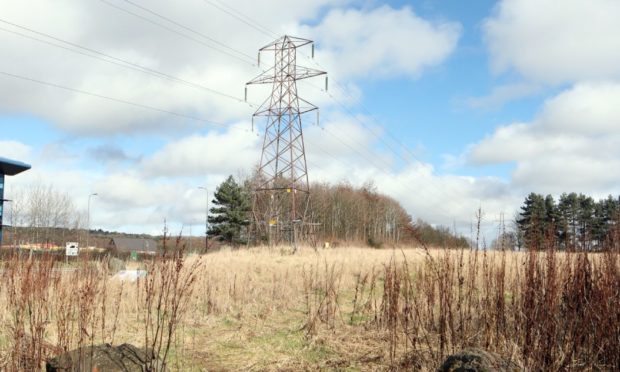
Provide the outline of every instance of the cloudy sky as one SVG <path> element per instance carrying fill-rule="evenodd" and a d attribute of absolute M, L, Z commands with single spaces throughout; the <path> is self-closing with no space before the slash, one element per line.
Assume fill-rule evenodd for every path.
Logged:
<path fill-rule="evenodd" d="M 304 125 L 310 181 L 363 183 L 372 180 L 380 191 L 399 199 L 413 217 L 468 231 L 476 209 L 482 206 L 486 231 L 494 231 L 500 212 L 510 218 L 527 193 L 585 192 L 596 197 L 620 193 L 620 44 L 620 3 L 616 0 L 563 0 L 512 0 L 464 2 L 460 0 L 381 1 L 329 0 L 268 0 L 264 1 L 224 0 L 0 0 L 0 156 L 30 162 L 33 170 L 8 180 L 7 192 L 42 181 L 70 194 L 78 207 L 85 210 L 89 193 L 98 193 L 92 204 L 92 227 L 121 231 L 159 233 L 166 218 L 173 231 L 191 226 L 200 234 L 206 196 L 200 185 L 212 191 L 228 175 L 246 174 L 259 162 L 262 126 L 252 127 L 250 117 L 268 92 L 252 86 L 244 103 L 244 84 L 260 73 L 273 57 L 265 54 L 257 67 L 257 49 L 286 33 L 316 41 L 315 60 L 310 49 L 300 50 L 299 64 L 328 71 L 331 85 L 326 93 L 321 79 L 298 84 L 301 95 L 321 108 L 320 123 L 310 116 Z"/>

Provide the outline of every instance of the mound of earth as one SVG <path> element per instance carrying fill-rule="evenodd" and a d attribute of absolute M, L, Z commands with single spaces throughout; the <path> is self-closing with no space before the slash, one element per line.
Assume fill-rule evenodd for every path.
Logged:
<path fill-rule="evenodd" d="M 104 344 L 100 345 L 84 347 L 67 352 L 51 359 L 46 362 L 46 372 L 53 372 L 93 371 L 120 372 L 143 372 L 147 359 L 154 360 L 154 355 L 152 351 L 148 355 L 146 350 L 134 346 L 129 344 L 124 344 L 115 347 L 109 344 Z"/>
<path fill-rule="evenodd" d="M 506 372 L 521 371 L 522 369 L 519 365 L 512 361 L 505 359 L 498 355 L 481 349 L 466 349 L 458 353 L 448 356 L 442 365 L 439 367 L 438 372 Z"/>

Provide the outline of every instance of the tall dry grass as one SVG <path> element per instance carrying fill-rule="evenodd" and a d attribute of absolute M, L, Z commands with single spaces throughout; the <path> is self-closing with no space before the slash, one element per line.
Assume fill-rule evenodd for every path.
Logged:
<path fill-rule="evenodd" d="M 435 370 L 447 355 L 467 347 L 481 347 L 497 353 L 531 370 L 620 370 L 620 260 L 618 252 L 597 253 L 531 252 L 526 253 L 420 249 L 386 250 L 347 248 L 318 251 L 303 249 L 293 256 L 284 249 L 253 248 L 248 250 L 218 252 L 204 256 L 177 256 L 143 265 L 149 274 L 139 282 L 123 282 L 110 275 L 105 262 L 79 262 L 71 272 L 50 260 L 22 260 L 15 258 L 4 263 L 0 300 L 2 306 L 0 340 L 3 370 L 26 370 L 59 351 L 102 342 L 148 345 L 166 360 L 166 367 L 173 370 L 214 370 L 342 369 L 348 367 L 364 370 L 393 369 Z M 167 309 L 177 308 L 176 316 L 157 304 L 167 304 Z M 179 298 L 178 284 L 187 290 Z M 152 345 L 161 338 L 164 342 Z"/>
<path fill-rule="evenodd" d="M 185 313 L 201 263 L 201 259 L 186 260 L 183 247 L 178 240 L 174 249 L 167 249 L 168 240 L 164 237 L 164 248 L 162 253 L 140 263 L 147 276 L 132 283 L 114 279 L 109 270 L 109 257 L 95 261 L 81 259 L 68 265 L 58 261 L 58 257 L 50 255 L 24 258 L 16 254 L 2 263 L 0 302 L 2 308 L 0 338 L 0 370 L 27 371 L 40 370 L 48 358 L 75 349 L 79 349 L 77 364 L 80 370 L 89 370 L 88 357 L 93 345 L 124 340 L 144 347 L 147 351 L 144 366 L 147 371 L 165 371 L 176 331 Z"/>

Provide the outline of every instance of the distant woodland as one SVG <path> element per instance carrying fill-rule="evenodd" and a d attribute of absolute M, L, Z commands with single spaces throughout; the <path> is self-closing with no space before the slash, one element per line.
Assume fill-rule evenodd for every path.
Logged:
<path fill-rule="evenodd" d="M 432 225 L 420 219 L 413 220 L 397 200 L 380 193 L 371 182 L 360 187 L 343 182 L 337 184 L 317 183 L 311 185 L 311 200 L 308 206 L 307 220 L 317 223 L 316 241 L 352 245 L 366 245 L 377 248 L 396 245 L 423 244 L 438 247 L 469 247 L 469 241 L 446 227 Z M 494 248 L 502 247 L 508 249 L 542 249 L 551 245 L 557 249 L 595 251 L 610 248 L 620 248 L 620 196 L 596 200 L 584 194 L 564 193 L 556 200 L 553 196 L 531 193 L 525 199 L 515 218 L 515 229 L 504 233 L 495 243 Z M 19 190 L 8 204 L 5 213 L 5 244 L 54 244 L 63 246 L 66 241 L 85 243 L 86 212 L 77 209 L 68 194 L 57 191 L 53 187 L 39 184 Z M 239 184 L 231 177 L 237 192 L 233 198 L 241 198 L 241 210 L 235 211 L 238 225 L 232 230 L 237 243 L 246 241 L 243 232 L 248 230 L 240 221 L 248 221 L 251 217 L 251 189 L 247 180 Z M 119 233 L 98 231 L 91 231 L 91 237 L 97 244 L 104 244 L 108 236 Z M 211 210 L 210 220 L 212 229 L 218 224 L 217 211 Z M 204 245 L 204 235 L 202 241 L 197 237 L 192 246 L 198 249 Z M 212 239 L 218 239 L 217 234 L 213 234 Z"/>
<path fill-rule="evenodd" d="M 620 197 L 607 196 L 609 197 L 596 201 L 591 197 L 583 194 L 569 193 L 562 194 L 557 201 L 550 195 L 545 196 L 531 192 L 525 199 L 516 220 L 518 246 L 536 249 L 548 247 L 550 242 L 556 249 L 571 250 L 583 250 L 587 251 L 600 250 L 607 248 L 618 248 L 620 235 Z"/>
<path fill-rule="evenodd" d="M 324 238 L 330 240 L 364 243 L 370 246 L 380 246 L 384 244 L 398 244 L 402 243 L 413 244 L 421 242 L 430 246 L 469 246 L 465 238 L 455 236 L 450 229 L 442 227 L 434 227 L 420 219 L 414 221 L 397 200 L 378 192 L 375 186 L 369 183 L 361 187 L 356 187 L 346 183 L 341 183 L 336 185 L 324 184 L 314 184 L 311 188 L 312 199 L 309 214 L 315 220 L 321 224 L 320 230 Z"/>
<path fill-rule="evenodd" d="M 308 220 L 317 223 L 316 238 L 318 242 L 330 242 L 338 244 L 347 244 L 366 245 L 377 248 L 399 244 L 417 244 L 421 242 L 427 245 L 447 247 L 468 246 L 468 241 L 462 237 L 456 237 L 449 228 L 433 226 L 420 219 L 414 221 L 397 200 L 382 194 L 371 183 L 358 187 L 343 182 L 338 184 L 316 183 L 311 185 L 311 197 L 307 212 Z M 86 212 L 77 209 L 69 194 L 58 191 L 50 185 L 37 184 L 18 190 L 13 196 L 13 200 L 8 206 L 5 217 L 5 244 L 48 244 L 64 246 L 66 241 L 77 241 L 85 245 L 87 219 Z M 233 219 L 242 225 L 241 221 L 248 221 L 251 213 L 251 190 L 247 181 L 239 184 L 231 177 L 220 185 L 239 189 L 226 191 L 232 193 L 228 202 L 241 208 Z M 92 243 L 105 244 L 107 236 L 120 234 L 98 230 L 91 232 Z M 216 205 L 212 210 L 209 218 L 212 232 L 222 232 L 213 230 L 219 220 L 216 215 L 221 212 Z M 243 226 L 235 226 L 233 232 L 238 240 L 245 230 Z M 198 240 L 193 246 L 197 248 L 202 240 Z M 246 200 L 232 201 L 236 198 L 241 198 Z M 232 181 L 235 185 L 225 185 Z"/>
<path fill-rule="evenodd" d="M 377 248 L 402 244 L 417 244 L 421 242 L 430 246 L 468 246 L 467 240 L 461 237 L 457 237 L 447 228 L 433 226 L 421 220 L 414 221 L 397 200 L 380 193 L 371 182 L 359 187 L 342 182 L 335 185 L 324 183 L 313 183 L 310 188 L 310 198 L 306 212 L 306 220 L 316 225 L 312 238 L 317 242 L 328 242 L 338 244 L 366 245 Z M 209 221 L 212 225 L 210 233 L 234 244 L 243 243 L 247 238 L 244 233 L 251 212 L 252 182 L 246 180 L 237 184 L 232 175 L 219 186 L 215 193 Z M 285 211 L 290 205 L 284 205 L 280 208 Z"/>

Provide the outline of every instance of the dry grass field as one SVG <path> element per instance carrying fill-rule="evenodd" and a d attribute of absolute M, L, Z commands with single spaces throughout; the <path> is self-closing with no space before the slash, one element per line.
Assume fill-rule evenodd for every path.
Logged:
<path fill-rule="evenodd" d="M 147 269 L 148 275 L 133 282 L 117 279 L 104 262 L 83 262 L 68 268 L 45 258 L 33 261 L 13 259 L 3 264 L 1 295 L 0 362 L 5 370 L 33 369 L 49 356 L 79 346 L 102 343 L 152 345 L 164 355 L 168 369 L 181 371 L 260 370 L 435 370 L 448 354 L 474 345 L 498 353 L 532 370 L 620 370 L 620 261 L 618 253 L 592 254 L 491 252 L 455 250 L 341 248 L 317 251 L 305 248 L 293 255 L 286 249 L 252 248 L 143 263 L 130 263 L 135 268 Z"/>

